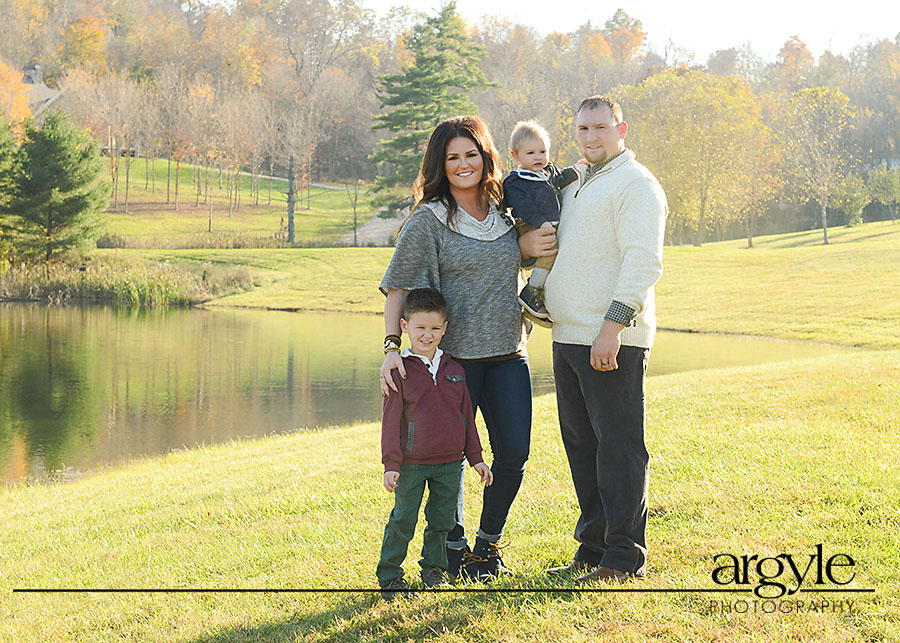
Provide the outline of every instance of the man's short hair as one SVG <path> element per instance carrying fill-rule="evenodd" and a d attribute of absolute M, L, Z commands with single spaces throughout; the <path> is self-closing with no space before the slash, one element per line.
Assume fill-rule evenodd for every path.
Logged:
<path fill-rule="evenodd" d="M 586 109 L 596 109 L 606 105 L 609 108 L 616 125 L 624 121 L 621 107 L 616 100 L 609 96 L 605 95 L 594 95 L 583 100 L 580 105 L 576 113 L 577 114 Z"/>
<path fill-rule="evenodd" d="M 517 151 L 524 142 L 531 139 L 537 139 L 542 141 L 548 148 L 550 144 L 550 138 L 547 130 L 537 123 L 533 121 L 521 121 L 516 124 L 511 134 L 509 145 L 511 151 Z"/>
<path fill-rule="evenodd" d="M 412 289 L 408 294 L 404 305 L 403 318 L 409 320 L 410 316 L 417 312 L 438 312 L 445 320 L 447 317 L 447 306 L 445 300 L 438 290 L 430 288 Z"/>

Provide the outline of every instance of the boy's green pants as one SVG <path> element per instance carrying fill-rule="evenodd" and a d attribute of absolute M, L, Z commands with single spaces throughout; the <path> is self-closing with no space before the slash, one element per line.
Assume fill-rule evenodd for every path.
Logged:
<path fill-rule="evenodd" d="M 455 525 L 460 476 L 461 461 L 437 465 L 401 464 L 397 486 L 394 492 L 395 504 L 385 529 L 380 558 L 376 572 L 379 585 L 383 587 L 403 575 L 402 564 L 406 556 L 409 543 L 413 537 L 426 483 L 430 492 L 425 507 L 426 526 L 424 531 L 422 557 L 419 563 L 423 568 L 432 567 L 447 570 L 446 536 Z"/>

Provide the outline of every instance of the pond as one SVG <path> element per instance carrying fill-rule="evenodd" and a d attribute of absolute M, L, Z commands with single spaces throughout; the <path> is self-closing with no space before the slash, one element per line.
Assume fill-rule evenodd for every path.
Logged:
<path fill-rule="evenodd" d="M 97 307 L 56 307 L 0 303 L 0 484 L 73 478 L 99 466 L 188 447 L 300 429 L 375 420 L 380 417 L 381 403 L 377 372 L 381 362 L 382 318 L 374 315 L 218 310 L 134 310 Z M 650 362 L 649 376 L 678 371 L 777 361 L 837 352 L 838 348 L 739 337 L 660 332 Z M 538 327 L 529 344 L 535 395 L 553 392 L 550 332 Z"/>

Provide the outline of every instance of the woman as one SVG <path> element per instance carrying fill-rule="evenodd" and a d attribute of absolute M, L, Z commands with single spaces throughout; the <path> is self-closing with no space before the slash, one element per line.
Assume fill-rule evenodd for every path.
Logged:
<path fill-rule="evenodd" d="M 485 488 L 480 523 L 474 546 L 470 552 L 464 532 L 461 486 L 456 526 L 448 536 L 448 572 L 451 577 L 461 574 L 482 581 L 510 571 L 503 566 L 498 545 L 513 501 L 520 487 L 529 453 L 531 422 L 531 380 L 525 345 L 531 327 L 524 324 L 518 299 L 521 253 L 512 221 L 498 210 L 502 181 L 499 155 L 484 121 L 474 116 L 460 116 L 439 123 L 430 137 L 414 192 L 417 202 L 413 213 L 402 228 L 393 257 L 379 288 L 385 293 L 385 359 L 381 369 L 382 393 L 395 386 L 389 372 L 396 368 L 406 377 L 399 354 L 400 318 L 407 293 L 411 289 L 428 287 L 440 290 L 448 304 L 448 329 L 441 346 L 463 365 L 473 406 L 481 409 L 493 453 L 494 484 Z M 529 256 L 552 254 L 553 235 L 538 231 L 522 241 Z"/>

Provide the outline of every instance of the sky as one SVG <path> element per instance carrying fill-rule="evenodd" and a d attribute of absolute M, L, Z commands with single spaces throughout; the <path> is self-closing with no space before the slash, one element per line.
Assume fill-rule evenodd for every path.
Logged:
<path fill-rule="evenodd" d="M 532 27 L 541 35 L 554 31 L 571 32 L 588 21 L 601 28 L 620 6 L 633 18 L 642 21 L 650 46 L 661 55 L 670 39 L 676 46 L 694 52 L 693 63 L 704 64 L 712 52 L 749 43 L 757 55 L 766 61 L 773 61 L 784 42 L 797 34 L 817 58 L 827 50 L 846 55 L 864 38 L 879 40 L 885 38 L 894 39 L 900 31 L 900 0 L 852 0 L 848 2 L 775 0 L 701 2 L 694 0 L 616 0 L 612 2 L 577 0 L 566 0 L 562 2 L 523 0 L 457 0 L 457 10 L 467 21 L 474 22 L 484 15 L 502 15 Z M 391 6 L 406 4 L 418 10 L 434 12 L 441 5 L 440 0 L 361 0 L 363 5 L 382 16 Z"/>

